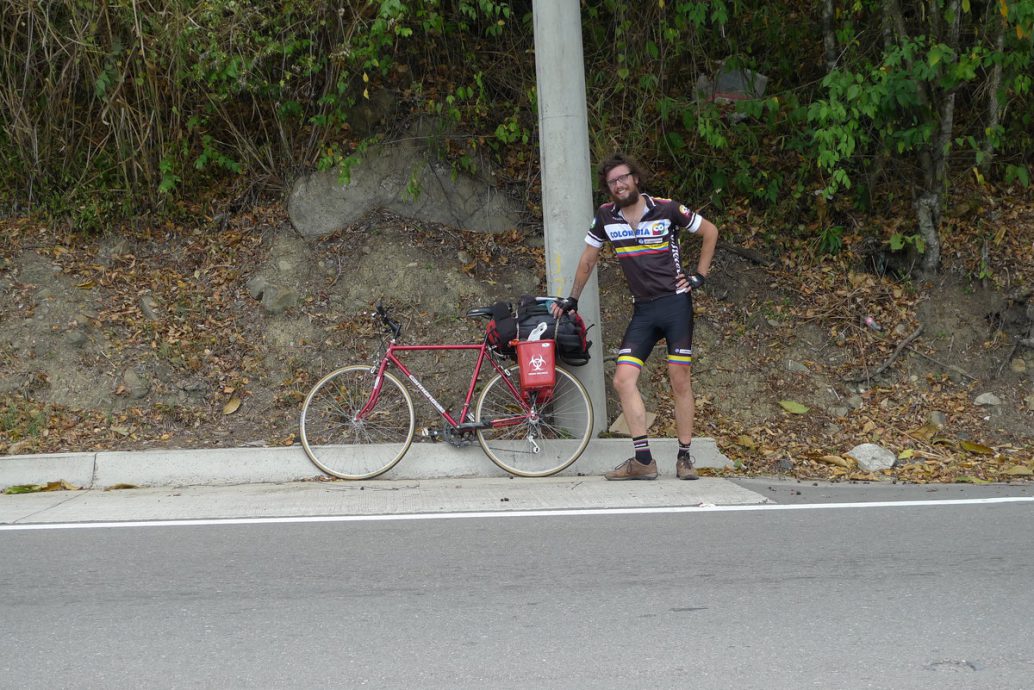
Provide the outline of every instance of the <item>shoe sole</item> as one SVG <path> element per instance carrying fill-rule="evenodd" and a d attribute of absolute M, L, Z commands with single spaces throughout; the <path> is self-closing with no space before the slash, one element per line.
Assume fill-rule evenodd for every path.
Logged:
<path fill-rule="evenodd" d="M 695 480 L 699 479 L 699 475 L 694 475 L 696 476 L 688 476 L 678 477 L 678 479 L 683 480 Z"/>
<path fill-rule="evenodd" d="M 603 477 L 609 481 L 643 480 L 653 480 L 657 479 L 657 474 L 651 475 L 642 475 L 638 476 L 618 477 L 612 477 L 605 475 Z"/>

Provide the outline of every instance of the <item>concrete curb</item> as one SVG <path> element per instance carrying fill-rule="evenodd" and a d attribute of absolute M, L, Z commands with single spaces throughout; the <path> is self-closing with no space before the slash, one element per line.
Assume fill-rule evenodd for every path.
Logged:
<path fill-rule="evenodd" d="M 62 480 L 81 488 L 105 488 L 122 484 L 138 486 L 189 486 L 292 482 L 324 476 L 309 460 L 300 446 L 287 447 L 132 451 L 8 456 L 0 458 L 0 490 L 14 485 L 39 484 Z M 395 480 L 507 477 L 506 473 L 489 460 L 477 445 L 460 449 L 439 441 L 438 443 L 416 443 L 397 466 L 381 477 Z M 631 441 L 627 439 L 594 439 L 577 462 L 558 476 L 599 475 L 631 456 Z M 712 438 L 696 438 L 692 444 L 697 467 L 714 468 L 732 467 L 731 461 L 719 451 Z M 661 476 L 674 476 L 674 462 L 677 446 L 675 439 L 651 439 L 651 447 L 657 459 Z"/>

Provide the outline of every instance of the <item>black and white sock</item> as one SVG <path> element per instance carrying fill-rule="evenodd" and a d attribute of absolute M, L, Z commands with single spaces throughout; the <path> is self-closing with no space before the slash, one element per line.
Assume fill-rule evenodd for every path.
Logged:
<path fill-rule="evenodd" d="M 649 465 L 653 461 L 651 451 L 649 447 L 648 436 L 633 437 L 633 443 L 635 451 L 635 459 L 639 462 L 645 465 Z"/>

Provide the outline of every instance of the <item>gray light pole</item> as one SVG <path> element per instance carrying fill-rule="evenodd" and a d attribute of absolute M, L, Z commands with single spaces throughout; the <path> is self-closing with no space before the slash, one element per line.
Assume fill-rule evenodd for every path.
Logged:
<path fill-rule="evenodd" d="M 569 294 L 587 230 L 593 215 L 583 51 L 579 0 L 533 0 L 534 34 L 536 65 L 547 287 L 551 294 L 565 296 Z M 572 370 L 588 390 L 595 414 L 594 434 L 606 428 L 607 415 L 597 275 L 595 270 L 579 299 L 579 312 L 587 324 L 597 324 L 590 332 L 593 342 L 589 364 Z"/>

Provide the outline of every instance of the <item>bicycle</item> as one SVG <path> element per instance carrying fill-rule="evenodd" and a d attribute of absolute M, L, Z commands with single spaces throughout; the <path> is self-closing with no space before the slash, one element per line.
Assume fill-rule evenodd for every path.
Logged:
<path fill-rule="evenodd" d="M 586 388 L 570 373 L 557 365 L 554 388 L 538 392 L 520 390 L 518 367 L 490 344 L 487 333 L 480 344 L 400 345 L 402 327 L 380 303 L 372 315 L 384 325 L 386 337 L 373 364 L 352 364 L 328 373 L 315 384 L 303 402 L 300 423 L 301 443 L 308 457 L 319 469 L 334 477 L 353 480 L 370 479 L 391 470 L 411 448 L 416 433 L 414 404 L 408 389 L 393 371 L 397 371 L 432 405 L 444 422 L 442 436 L 454 446 L 470 445 L 474 436 L 487 456 L 504 471 L 520 477 L 544 477 L 558 473 L 575 462 L 587 446 L 593 425 L 593 410 Z M 406 352 L 472 351 L 477 355 L 461 411 L 455 416 L 444 407 L 400 358 Z M 472 408 L 476 386 L 486 363 L 494 375 L 481 390 L 476 405 Z M 468 310 L 466 317 L 486 320 L 492 317 L 491 306 Z"/>

